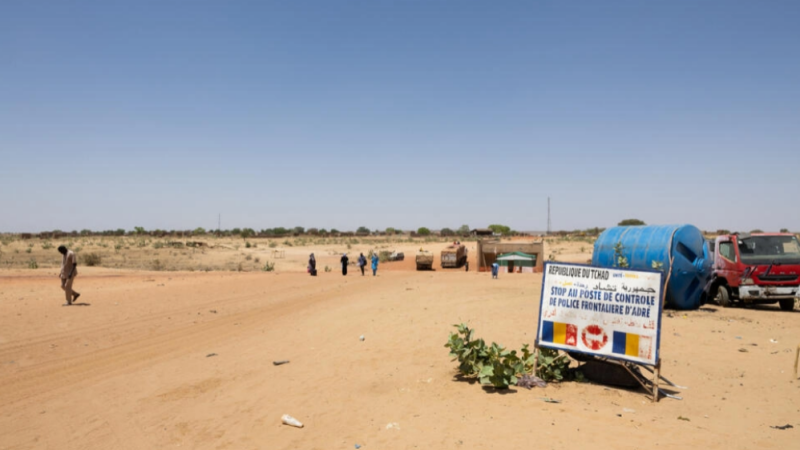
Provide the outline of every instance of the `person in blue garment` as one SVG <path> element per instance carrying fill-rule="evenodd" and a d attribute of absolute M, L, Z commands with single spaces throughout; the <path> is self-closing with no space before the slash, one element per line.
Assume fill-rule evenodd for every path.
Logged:
<path fill-rule="evenodd" d="M 377 253 L 375 252 L 374 251 L 371 260 L 372 264 L 371 267 L 373 272 L 373 276 L 376 276 L 376 274 L 378 267 L 379 261 L 379 257 Z"/>

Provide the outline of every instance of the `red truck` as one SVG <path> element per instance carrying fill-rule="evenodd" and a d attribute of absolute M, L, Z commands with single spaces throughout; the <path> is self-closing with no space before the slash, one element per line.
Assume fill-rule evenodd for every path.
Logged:
<path fill-rule="evenodd" d="M 770 304 L 779 303 L 782 310 L 789 311 L 794 309 L 796 297 L 800 297 L 800 243 L 795 235 L 787 233 L 760 233 L 756 234 L 738 234 L 718 236 L 709 246 L 713 254 L 712 278 L 707 287 L 708 296 L 715 299 L 720 306 L 731 306 L 735 301 L 747 304 Z"/>

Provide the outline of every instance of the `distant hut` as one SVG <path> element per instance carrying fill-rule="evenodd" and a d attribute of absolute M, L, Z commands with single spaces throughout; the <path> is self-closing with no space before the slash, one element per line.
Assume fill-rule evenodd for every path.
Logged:
<path fill-rule="evenodd" d="M 496 260 L 500 268 L 500 273 L 534 273 L 536 265 L 537 255 L 520 252 L 510 252 L 498 256 Z"/>

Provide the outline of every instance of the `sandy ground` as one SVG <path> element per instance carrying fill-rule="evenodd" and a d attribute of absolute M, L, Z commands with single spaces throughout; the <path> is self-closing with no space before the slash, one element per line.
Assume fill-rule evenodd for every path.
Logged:
<path fill-rule="evenodd" d="M 642 392 L 586 383 L 551 384 L 547 388 L 496 390 L 456 379 L 456 367 L 443 346 L 453 323 L 467 322 L 484 338 L 513 348 L 534 340 L 542 275 L 507 275 L 493 281 L 488 274 L 450 270 L 414 272 L 407 263 L 381 266 L 378 277 L 324 273 L 314 279 L 301 272 L 153 272 L 84 267 L 75 283 L 84 306 L 62 307 L 63 298 L 54 269 L 0 271 L 0 449 L 130 449 L 183 448 L 212 449 L 355 448 L 497 448 L 799 448 L 800 434 L 800 381 L 792 379 L 795 350 L 800 342 L 800 312 L 786 313 L 776 307 L 722 309 L 712 305 L 693 312 L 674 312 L 664 318 L 662 334 L 663 374 L 688 388 L 682 401 L 666 399 L 652 405 Z M 566 259 L 586 258 L 578 244 L 570 243 L 559 254 Z M 303 430 L 281 425 L 280 416 L 288 413 L 305 423 Z M 544 403 L 541 397 L 559 398 L 560 404 Z M 274 367 L 273 360 L 291 359 L 289 364 Z M 769 427 L 788 424 L 794 429 L 778 430 Z"/>

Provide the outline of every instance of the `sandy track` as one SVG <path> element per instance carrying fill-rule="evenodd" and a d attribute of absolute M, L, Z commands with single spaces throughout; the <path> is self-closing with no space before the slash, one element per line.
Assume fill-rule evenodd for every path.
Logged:
<path fill-rule="evenodd" d="M 89 306 L 62 308 L 57 278 L 28 277 L 24 271 L 0 273 L 0 449 L 45 448 L 74 449 L 97 448 L 352 448 L 356 442 L 368 448 L 518 448 L 598 445 L 602 448 L 678 447 L 741 448 L 794 448 L 800 428 L 800 383 L 791 379 L 791 367 L 800 332 L 797 313 L 783 313 L 774 308 L 722 310 L 714 306 L 665 318 L 662 334 L 665 375 L 690 388 L 682 401 L 665 399 L 654 406 L 639 392 L 605 388 L 600 385 L 568 383 L 530 391 L 512 389 L 503 393 L 454 379 L 455 367 L 443 346 L 452 323 L 468 321 L 482 337 L 515 347 L 534 338 L 541 276 L 515 275 L 492 281 L 488 275 L 459 271 L 412 272 L 392 269 L 372 276 L 325 274 L 312 278 L 300 273 L 146 273 L 86 269 L 75 283 Z M 303 430 L 279 425 L 282 413 L 290 413 L 307 424 Z M 769 427 L 788 423 L 797 427 L 783 432 Z M 561 404 L 543 403 L 543 396 L 559 397 Z M 277 359 L 291 359 L 290 365 L 272 366 Z"/>

